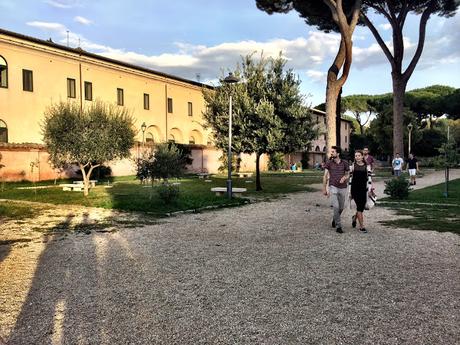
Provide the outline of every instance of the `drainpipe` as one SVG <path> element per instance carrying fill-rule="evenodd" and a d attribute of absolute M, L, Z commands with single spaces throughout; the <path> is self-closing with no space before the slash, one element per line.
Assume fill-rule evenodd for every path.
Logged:
<path fill-rule="evenodd" d="M 80 109 L 82 113 L 83 108 L 82 91 L 82 69 L 81 60 L 79 63 L 79 79 L 80 97 Z M 81 58 L 81 53 L 80 56 Z"/>
<path fill-rule="evenodd" d="M 165 119 L 165 127 L 166 125 L 165 132 L 165 142 L 169 141 L 168 140 L 168 93 L 167 84 L 165 83 Z"/>

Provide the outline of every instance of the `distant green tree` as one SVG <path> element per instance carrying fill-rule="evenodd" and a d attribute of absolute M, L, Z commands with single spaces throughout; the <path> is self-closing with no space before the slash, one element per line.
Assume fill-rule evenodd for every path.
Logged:
<path fill-rule="evenodd" d="M 133 119 L 125 108 L 109 105 L 98 101 L 92 103 L 89 107 L 81 109 L 77 103 L 71 102 L 62 102 L 52 105 L 46 109 L 44 121 L 42 127 L 44 142 L 50 155 L 50 159 L 55 167 L 65 164 L 76 164 L 81 170 L 84 183 L 84 196 L 88 195 L 90 178 L 94 169 L 104 163 L 116 159 L 126 158 L 130 156 L 130 150 L 134 144 L 135 131 Z"/>
<path fill-rule="evenodd" d="M 419 156 L 430 157 L 439 155 L 439 150 L 442 146 L 447 140 L 445 131 L 438 128 L 424 128 L 426 129 L 420 130 L 421 138 L 415 142 L 412 149 L 413 153 Z"/>
<path fill-rule="evenodd" d="M 351 112 L 356 120 L 359 127 L 359 134 L 364 134 L 365 127 L 369 122 L 372 115 L 375 115 L 376 110 L 373 104 L 373 96 L 365 95 L 350 95 L 352 96 L 342 97 L 342 110 Z"/>
<path fill-rule="evenodd" d="M 392 138 L 393 124 L 392 109 L 390 105 L 386 108 L 383 108 L 377 115 L 375 119 L 371 123 L 366 133 L 371 137 L 371 149 L 373 153 L 384 156 L 393 157 L 393 145 Z M 412 112 L 408 109 L 404 109 L 404 119 L 403 124 L 406 128 L 409 123 L 416 124 L 416 114 Z M 420 137 L 420 131 L 417 126 L 414 126 L 412 133 L 412 148 Z M 406 129 L 404 140 L 404 148 L 407 148 L 408 136 Z M 399 154 L 403 155 L 408 150 L 404 150 Z"/>
<path fill-rule="evenodd" d="M 448 116 L 451 119 L 456 120 L 460 119 L 460 89 L 456 89 L 451 93 L 445 96 L 444 97 L 442 101 L 444 111 Z"/>
<path fill-rule="evenodd" d="M 446 103 L 446 97 L 452 94 L 456 90 L 453 88 L 448 86 L 438 85 L 434 85 L 428 87 L 412 90 L 406 93 L 404 104 L 412 111 L 417 114 L 418 124 L 423 126 L 422 121 L 427 121 L 428 127 L 431 127 L 433 122 L 433 118 L 439 117 L 445 114 L 448 110 L 448 106 Z"/>

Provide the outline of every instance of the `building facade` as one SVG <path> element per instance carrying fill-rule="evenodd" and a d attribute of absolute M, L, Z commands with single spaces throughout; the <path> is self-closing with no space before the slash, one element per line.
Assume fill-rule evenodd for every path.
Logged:
<path fill-rule="evenodd" d="M 220 164 L 219 157 L 223 154 L 213 147 L 211 131 L 203 127 L 202 111 L 206 108 L 202 92 L 204 84 L 118 61 L 87 52 L 79 48 L 73 48 L 0 29 L 0 148 L 3 177 L 9 180 L 27 179 L 38 180 L 54 178 L 56 173 L 48 163 L 48 155 L 42 143 L 42 134 L 41 127 L 47 107 L 62 100 L 76 102 L 83 107 L 97 100 L 115 104 L 127 108 L 134 117 L 138 129 L 137 144 L 133 149 L 133 155 L 139 154 L 139 150 L 146 145 L 167 141 L 191 145 L 193 162 L 189 170 L 198 171 L 216 172 Z M 132 162 L 125 160 L 110 163 L 114 175 L 134 174 L 134 169 Z M 255 170 L 255 158 L 244 154 L 241 167 L 246 170 Z M 311 152 L 313 162 L 325 145 L 325 141 L 321 137 L 311 145 L 316 148 Z M 267 158 L 263 156 L 262 169 L 266 169 Z M 350 134 L 345 130 L 345 144 Z M 316 111 L 315 115 L 325 117 L 320 112 Z"/>

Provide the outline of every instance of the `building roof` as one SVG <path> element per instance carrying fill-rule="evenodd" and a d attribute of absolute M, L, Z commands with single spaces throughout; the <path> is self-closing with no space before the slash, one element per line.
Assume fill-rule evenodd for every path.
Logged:
<path fill-rule="evenodd" d="M 72 48 L 59 44 L 55 43 L 50 40 L 44 40 L 21 34 L 3 29 L 0 28 L 0 35 L 3 35 L 39 44 L 79 55 L 88 57 L 110 63 L 120 66 L 130 68 L 147 73 L 171 79 L 190 84 L 200 87 L 213 88 L 212 86 L 191 80 L 183 78 L 169 74 L 157 71 L 147 68 L 124 62 L 106 57 L 96 54 L 88 52 L 79 47 L 77 48 Z"/>
<path fill-rule="evenodd" d="M 323 111 L 315 108 L 310 108 L 311 111 L 315 114 L 323 116 L 326 116 L 326 112 Z M 350 120 L 343 117 L 341 117 L 341 120 L 344 121 L 351 123 L 354 122 Z"/>

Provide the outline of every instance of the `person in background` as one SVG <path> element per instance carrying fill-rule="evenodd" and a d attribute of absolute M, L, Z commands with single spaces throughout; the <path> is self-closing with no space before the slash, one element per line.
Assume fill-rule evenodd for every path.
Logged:
<path fill-rule="evenodd" d="M 349 177 L 349 167 L 348 163 L 340 158 L 341 150 L 339 146 L 331 146 L 331 159 L 325 162 L 325 172 L 323 178 L 323 194 L 328 197 L 331 196 L 331 202 L 334 210 L 333 216 L 332 227 L 336 228 L 336 233 L 343 233 L 341 222 L 341 214 L 344 208 L 347 192 L 347 181 Z"/>
<path fill-rule="evenodd" d="M 402 171 L 404 162 L 405 161 L 401 158 L 399 153 L 396 153 L 395 157 L 392 162 L 392 166 L 394 173 L 395 176 L 397 177 L 401 176 Z"/>
<path fill-rule="evenodd" d="M 367 199 L 368 193 L 372 185 L 370 173 L 370 168 L 364 160 L 364 156 L 362 150 L 355 150 L 355 160 L 350 167 L 350 199 L 354 199 L 356 206 L 356 214 L 352 216 L 352 226 L 354 229 L 359 221 L 359 229 L 361 233 L 368 233 L 364 225 L 364 218 L 363 214 Z"/>
<path fill-rule="evenodd" d="M 363 150 L 364 158 L 364 162 L 365 160 L 366 164 L 370 166 L 371 172 L 375 171 L 374 170 L 374 163 L 375 161 L 373 157 L 369 153 L 369 149 L 368 147 L 364 147 Z"/>
<path fill-rule="evenodd" d="M 414 154 L 410 153 L 408 158 L 406 167 L 408 171 L 410 178 L 410 184 L 412 185 L 416 185 L 416 176 L 419 171 L 418 161 L 417 160 L 413 155 Z"/>

